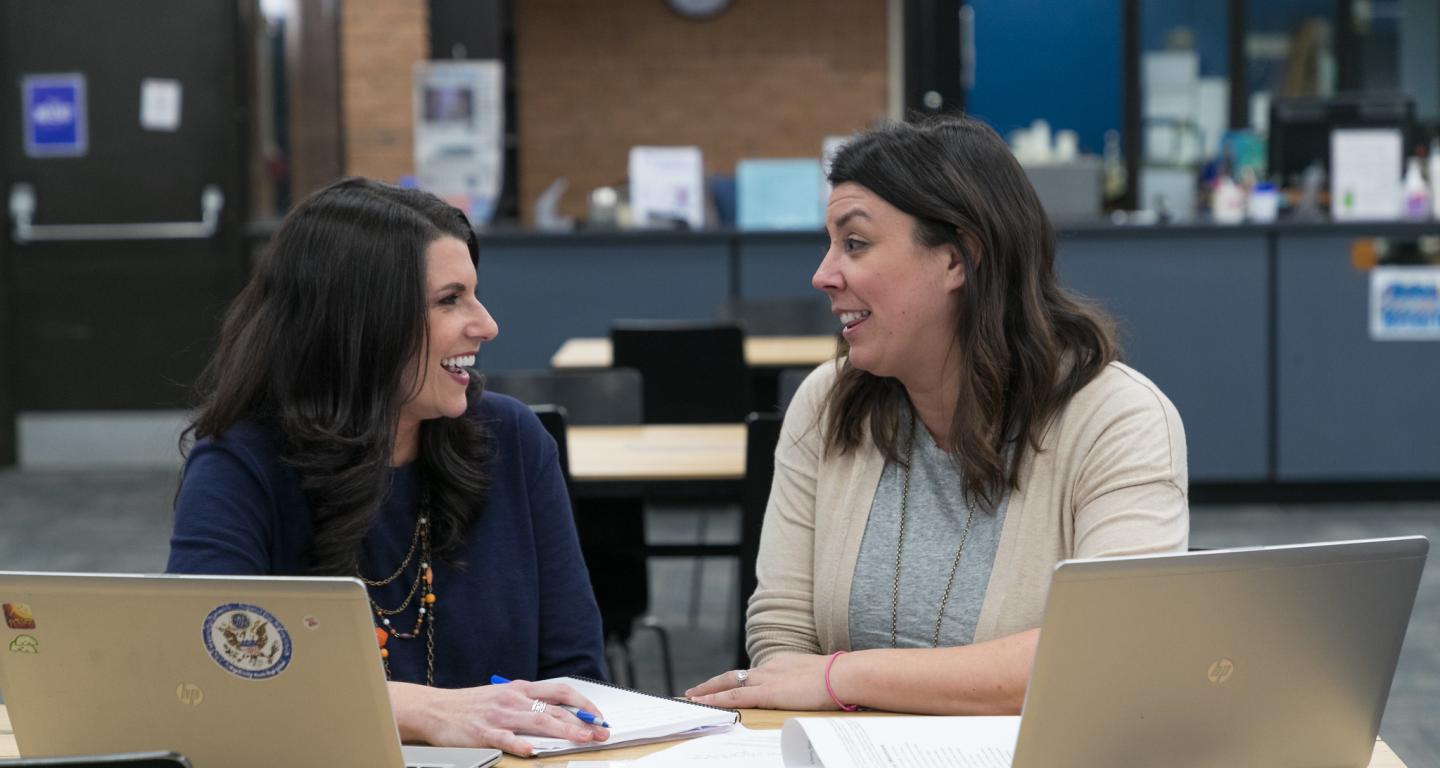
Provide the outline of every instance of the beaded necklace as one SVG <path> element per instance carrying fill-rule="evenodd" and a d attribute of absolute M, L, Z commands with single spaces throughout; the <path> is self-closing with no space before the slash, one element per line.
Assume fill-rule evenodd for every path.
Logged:
<path fill-rule="evenodd" d="M 438 599 L 434 590 L 428 517 L 422 513 L 418 518 L 416 528 L 408 551 L 395 571 L 386 578 L 374 580 L 359 576 L 369 589 L 384 587 L 402 578 L 418 556 L 418 565 L 414 573 L 414 579 L 403 601 L 395 608 L 383 608 L 376 602 L 372 591 L 369 601 L 377 623 L 375 633 L 387 680 L 391 678 L 386 645 L 390 639 L 411 640 L 419 638 L 423 631 L 426 643 L 426 685 L 434 687 L 434 642 L 435 624 L 434 609 Z M 419 596 L 416 623 L 411 631 L 403 632 L 393 627 L 391 618 L 407 610 Z"/>

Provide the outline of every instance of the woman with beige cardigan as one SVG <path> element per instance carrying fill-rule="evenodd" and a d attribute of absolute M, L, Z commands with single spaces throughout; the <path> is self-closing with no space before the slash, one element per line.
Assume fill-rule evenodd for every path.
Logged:
<path fill-rule="evenodd" d="M 1120 362 L 1111 324 L 1100 311 L 1067 293 L 1056 283 L 1054 231 L 1022 169 L 993 130 L 971 119 L 953 117 L 881 128 L 850 141 L 834 158 L 826 223 L 831 244 L 811 282 L 827 294 L 843 327 L 842 354 L 808 376 L 788 410 L 780 439 L 747 623 L 747 647 L 756 667 L 722 673 L 686 693 L 701 702 L 725 706 L 803 710 L 868 708 L 916 713 L 989 714 L 1019 712 L 1035 650 L 1050 572 L 1060 559 L 1184 551 L 1188 537 L 1186 446 L 1179 414 L 1153 383 Z"/>

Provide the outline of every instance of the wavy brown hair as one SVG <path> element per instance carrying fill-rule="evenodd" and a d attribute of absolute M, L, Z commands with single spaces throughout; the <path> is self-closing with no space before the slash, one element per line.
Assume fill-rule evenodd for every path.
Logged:
<path fill-rule="evenodd" d="M 949 449 L 963 475 L 968 501 L 992 510 L 1007 490 L 1018 489 L 1021 453 L 1025 444 L 1038 451 L 1046 424 L 1071 397 L 1120 354 L 1112 321 L 1097 307 L 1062 289 L 1055 274 L 1055 231 L 1030 183 L 1004 142 L 988 126 L 967 117 L 946 116 L 915 123 L 896 123 L 862 134 L 835 155 L 828 180 L 833 184 L 857 183 L 915 219 L 914 240 L 924 247 L 954 246 L 963 260 L 966 276 L 954 338 L 962 372 Z M 911 405 L 899 380 L 872 375 L 851 365 L 842 344 L 839 375 L 827 401 L 826 451 L 843 452 L 860 447 L 866 427 L 887 461 L 900 462 L 899 442 L 910 436 L 901 428 Z"/>
<path fill-rule="evenodd" d="M 339 180 L 309 196 L 287 215 L 252 277 L 226 313 L 217 350 L 197 382 L 200 404 L 182 439 L 182 452 L 192 440 L 218 437 L 242 420 L 273 430 L 280 440 L 282 459 L 298 473 L 315 522 L 308 569 L 316 575 L 356 575 L 363 540 L 374 524 L 391 478 L 390 464 L 401 405 L 414 394 L 406 389 L 409 376 L 427 353 L 426 248 L 438 238 L 450 235 L 466 243 L 473 264 L 478 260 L 478 242 L 464 214 L 433 195 L 359 178 Z M 452 561 L 489 489 L 485 469 L 490 449 L 483 425 L 476 418 L 441 418 L 421 422 L 417 463 L 421 507 L 431 519 L 436 553 Z M 478 375 L 469 391 L 472 403 L 479 397 Z"/>

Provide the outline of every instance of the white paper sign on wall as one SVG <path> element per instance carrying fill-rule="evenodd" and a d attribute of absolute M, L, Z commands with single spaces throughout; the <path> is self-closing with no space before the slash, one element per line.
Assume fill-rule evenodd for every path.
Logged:
<path fill-rule="evenodd" d="M 140 106 L 140 124 L 144 130 L 174 132 L 178 130 L 181 123 L 182 87 L 179 80 L 155 78 L 144 78 L 141 83 Z"/>

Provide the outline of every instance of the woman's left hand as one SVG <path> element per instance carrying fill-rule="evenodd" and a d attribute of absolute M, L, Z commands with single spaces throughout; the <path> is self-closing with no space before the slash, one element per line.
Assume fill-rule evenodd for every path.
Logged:
<path fill-rule="evenodd" d="M 748 670 L 748 677 L 742 684 L 737 677 L 738 669 L 724 672 L 686 691 L 685 695 L 698 703 L 735 709 L 750 708 L 793 710 L 838 710 L 826 689 L 824 675 L 828 656 L 792 653 L 778 656 L 758 667 Z M 836 683 L 838 663 L 831 671 L 831 685 Z"/>

